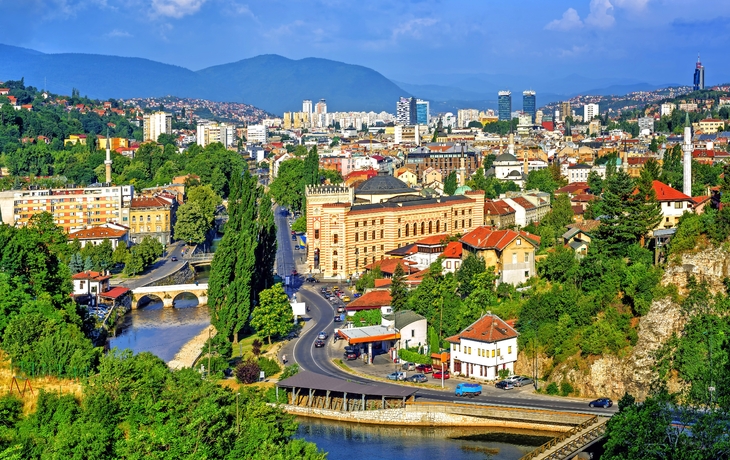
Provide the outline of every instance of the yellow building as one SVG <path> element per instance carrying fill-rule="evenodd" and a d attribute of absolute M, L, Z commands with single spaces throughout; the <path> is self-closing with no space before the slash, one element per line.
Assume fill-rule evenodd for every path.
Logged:
<path fill-rule="evenodd" d="M 155 195 L 151 196 L 134 198 L 131 203 L 130 212 L 130 237 L 132 243 L 140 243 L 145 237 L 149 236 L 156 239 L 165 245 L 171 243 L 171 235 L 174 222 L 176 206 L 175 197 L 164 195 Z"/>
<path fill-rule="evenodd" d="M 726 121 L 718 119 L 705 119 L 698 122 L 700 130 L 705 134 L 711 134 L 716 133 L 720 130 L 724 130 L 725 122 Z"/>
<path fill-rule="evenodd" d="M 364 182 L 356 189 L 344 186 L 311 186 L 306 189 L 307 217 L 307 258 L 309 272 L 331 279 L 348 279 L 354 274 L 363 272 L 367 265 L 387 257 L 386 252 L 414 242 L 426 236 L 446 233 L 452 235 L 463 234 L 483 224 L 484 214 L 484 192 L 469 192 L 465 195 L 424 198 L 401 181 L 391 176 L 381 174 Z"/>
<path fill-rule="evenodd" d="M 491 227 L 482 226 L 464 235 L 460 240 L 464 251 L 461 258 L 466 258 L 470 253 L 484 258 L 487 267 L 495 267 L 496 273 L 499 277 L 499 281 L 516 285 L 526 281 L 535 274 L 535 252 L 540 243 L 540 238 L 527 232 L 510 230 L 495 230 Z"/>
<path fill-rule="evenodd" d="M 109 138 L 110 144 L 110 149 L 113 151 L 120 147 L 125 148 L 129 147 L 128 139 L 124 138 L 116 137 Z M 107 139 L 105 136 L 99 135 L 97 138 L 97 150 L 106 150 L 106 143 Z"/>
<path fill-rule="evenodd" d="M 87 141 L 87 135 L 83 134 L 71 134 L 68 138 L 64 140 L 64 145 L 74 145 L 78 143 L 82 145 L 86 145 Z"/>

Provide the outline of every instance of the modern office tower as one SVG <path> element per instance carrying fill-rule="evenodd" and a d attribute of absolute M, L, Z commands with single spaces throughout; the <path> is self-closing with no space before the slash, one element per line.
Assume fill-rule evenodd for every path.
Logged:
<path fill-rule="evenodd" d="M 428 101 L 417 99 L 416 102 L 416 124 L 421 125 L 428 125 L 430 117 L 430 106 Z"/>
<path fill-rule="evenodd" d="M 591 103 L 584 105 L 584 118 L 583 122 L 586 123 L 590 122 L 596 115 L 599 115 L 599 105 Z"/>
<path fill-rule="evenodd" d="M 694 83 L 693 88 L 695 90 L 703 90 L 705 87 L 705 79 L 704 70 L 705 70 L 700 61 L 700 57 L 698 54 L 698 58 L 694 74 L 693 83 Z"/>
<path fill-rule="evenodd" d="M 302 112 L 311 114 L 313 111 L 313 105 L 311 100 L 304 100 L 302 106 Z"/>
<path fill-rule="evenodd" d="M 561 102 L 560 107 L 560 115 L 561 121 L 565 122 L 566 117 L 571 116 L 572 116 L 570 102 L 566 101 L 565 102 Z"/>
<path fill-rule="evenodd" d="M 400 125 L 411 125 L 416 124 L 417 118 L 417 114 L 416 99 L 412 97 L 410 98 L 401 97 L 397 103 L 396 110 L 396 122 Z"/>
<path fill-rule="evenodd" d="M 529 90 L 523 92 L 523 112 L 531 117 L 531 122 L 534 122 L 536 117 L 536 95 L 535 91 Z"/>
<path fill-rule="evenodd" d="M 501 121 L 511 121 L 512 103 L 511 92 L 507 90 L 508 91 L 498 91 L 498 119 Z"/>
<path fill-rule="evenodd" d="M 171 122 L 172 116 L 170 113 L 159 111 L 149 114 L 144 114 L 143 119 L 144 124 L 143 133 L 144 141 L 154 141 L 156 142 L 160 134 L 172 134 Z"/>

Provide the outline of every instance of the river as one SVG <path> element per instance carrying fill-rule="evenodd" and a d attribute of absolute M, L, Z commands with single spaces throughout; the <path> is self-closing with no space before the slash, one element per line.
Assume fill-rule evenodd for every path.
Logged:
<path fill-rule="evenodd" d="M 475 459 L 506 460 L 518 459 L 554 437 L 554 433 L 513 430 L 506 431 L 481 428 L 419 428 L 365 425 L 329 421 L 300 417 L 297 437 L 313 442 L 322 450 L 328 452 L 328 460 L 364 458 L 371 459 L 422 459 L 471 460 Z"/>
<path fill-rule="evenodd" d="M 175 355 L 187 342 L 198 334 L 210 324 L 210 318 L 207 306 L 199 306 L 197 299 L 192 294 L 182 294 L 175 300 L 175 308 L 163 308 L 162 301 L 153 301 L 141 308 L 132 310 L 126 314 L 116 327 L 115 336 L 109 338 L 109 348 L 130 349 L 135 353 L 146 351 L 153 353 L 166 362 L 172 360 Z M 200 282 L 207 282 L 211 267 L 205 267 L 196 272 L 196 280 Z"/>

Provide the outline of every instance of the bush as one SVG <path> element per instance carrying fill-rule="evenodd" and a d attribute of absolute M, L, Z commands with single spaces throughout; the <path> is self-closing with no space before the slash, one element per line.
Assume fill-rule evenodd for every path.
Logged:
<path fill-rule="evenodd" d="M 259 357 L 261 353 L 261 349 L 263 345 L 263 343 L 258 339 L 254 339 L 252 343 L 252 352 L 257 358 Z"/>
<path fill-rule="evenodd" d="M 547 387 L 546 390 L 547 394 L 552 395 L 557 395 L 559 392 L 558 386 L 555 382 L 551 382 Z"/>
<path fill-rule="evenodd" d="M 399 349 L 398 354 L 399 358 L 405 361 L 409 362 L 413 362 L 417 364 L 430 364 L 431 362 L 430 357 L 405 349 Z"/>
<path fill-rule="evenodd" d="M 567 396 L 575 391 L 572 385 L 568 382 L 562 382 L 560 385 L 560 392 L 561 396 Z"/>
<path fill-rule="evenodd" d="M 298 364 L 293 364 L 291 365 L 285 366 L 284 370 L 280 377 L 280 380 L 283 380 L 292 376 L 298 373 L 300 369 L 299 368 Z"/>
<path fill-rule="evenodd" d="M 272 403 L 287 404 L 288 400 L 287 393 L 285 389 L 280 389 L 279 394 L 277 400 L 276 391 L 276 387 L 271 387 L 264 393 L 264 397 L 267 402 Z"/>
<path fill-rule="evenodd" d="M 250 359 L 248 361 L 242 362 L 236 367 L 235 372 L 236 378 L 239 383 L 250 384 L 258 381 L 260 373 L 260 369 L 258 363 Z"/>
<path fill-rule="evenodd" d="M 207 372 L 212 376 L 219 379 L 224 377 L 224 371 L 230 367 L 228 360 L 219 356 L 213 355 L 210 360 L 210 370 L 208 367 L 208 360 L 207 356 L 202 357 L 198 362 L 198 369 L 200 370 L 204 367 Z"/>
<path fill-rule="evenodd" d="M 281 368 L 276 361 L 265 357 L 260 357 L 258 360 L 258 366 L 261 371 L 264 371 L 266 377 L 272 376 L 279 373 L 281 370 Z"/>

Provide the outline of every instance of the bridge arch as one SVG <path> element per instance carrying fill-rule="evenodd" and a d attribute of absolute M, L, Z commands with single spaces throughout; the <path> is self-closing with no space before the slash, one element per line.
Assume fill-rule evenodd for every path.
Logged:
<path fill-rule="evenodd" d="M 149 293 L 142 296 L 137 300 L 136 304 L 136 308 L 143 308 L 149 305 L 149 304 L 158 302 L 164 305 L 164 301 L 162 297 L 158 295 L 153 293 Z"/>
<path fill-rule="evenodd" d="M 183 308 L 196 307 L 200 305 L 200 300 L 197 294 L 190 292 L 185 291 L 177 293 L 173 298 L 172 301 L 172 308 Z"/>

